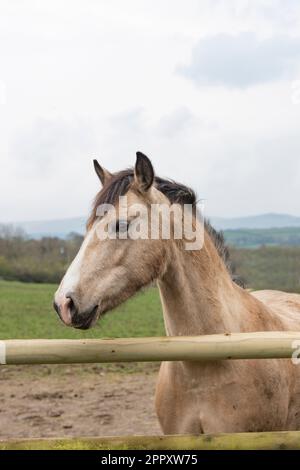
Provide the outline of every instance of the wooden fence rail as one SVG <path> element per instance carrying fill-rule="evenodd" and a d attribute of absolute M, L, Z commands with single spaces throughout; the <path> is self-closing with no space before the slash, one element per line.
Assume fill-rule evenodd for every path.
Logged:
<path fill-rule="evenodd" d="M 253 333 L 238 333 L 188 337 L 162 337 L 146 338 L 86 340 L 12 340 L 0 341 L 0 364 L 49 364 L 123 362 L 146 361 L 170 361 L 189 360 L 200 361 L 230 359 L 291 358 L 293 354 L 297 356 L 298 348 L 300 357 L 300 332 L 257 332 Z"/>
<path fill-rule="evenodd" d="M 146 361 L 177 361 L 181 360 L 200 361 L 231 359 L 249 359 L 298 358 L 300 354 L 300 332 L 257 332 L 253 333 L 240 333 L 209 335 L 210 336 L 116 339 L 86 340 L 10 340 L 0 341 L 0 364 L 52 364 L 121 362 Z M 112 449 L 167 449 L 171 450 L 184 449 L 188 450 L 217 449 L 300 449 L 300 431 L 245 433 L 190 436 L 139 436 L 117 437 L 101 437 L 42 439 L 0 440 L 0 450 L 21 449 L 95 449 L 99 450 Z"/>
<path fill-rule="evenodd" d="M 79 450 L 167 450 L 254 450 L 300 450 L 300 431 L 289 431 L 285 432 L 275 432 L 212 434 L 201 435 L 149 436 L 96 437 L 76 438 L 21 439 L 15 440 L 0 441 L 0 450 Z"/>

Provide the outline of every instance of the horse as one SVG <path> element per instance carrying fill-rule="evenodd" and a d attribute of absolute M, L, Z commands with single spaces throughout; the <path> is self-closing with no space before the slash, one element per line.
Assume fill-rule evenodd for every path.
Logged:
<path fill-rule="evenodd" d="M 177 239 L 172 232 L 170 238 L 156 237 L 126 238 L 135 216 L 125 222 L 120 217 L 120 198 L 125 196 L 129 210 L 138 203 L 148 208 L 153 205 L 165 204 L 178 207 L 192 205 L 192 219 L 194 226 L 200 223 L 195 192 L 186 186 L 155 175 L 152 163 L 146 155 L 137 151 L 135 167 L 111 174 L 94 159 L 94 167 L 102 186 L 95 199 L 81 248 L 65 274 L 54 298 L 54 306 L 60 318 L 66 325 L 81 329 L 91 328 L 101 316 L 110 311 L 143 288 L 156 282 L 161 298 L 166 334 L 172 336 L 202 335 L 233 332 L 244 332 L 300 330 L 300 295 L 270 290 L 254 291 L 244 288 L 235 276 L 223 237 L 206 221 L 203 227 L 203 243 L 199 249 L 187 250 L 182 239 Z M 289 359 L 261 359 L 257 360 L 235 360 L 163 362 L 160 367 L 155 396 L 155 407 L 162 431 L 166 434 L 189 434 L 289 430 L 300 430 L 300 369 Z M 101 237 L 97 233 L 101 224 L 108 227 L 112 223 L 114 237 Z M 175 211 L 171 224 L 182 223 L 182 216 Z M 104 214 L 99 215 L 97 209 L 103 204 L 109 207 Z"/>

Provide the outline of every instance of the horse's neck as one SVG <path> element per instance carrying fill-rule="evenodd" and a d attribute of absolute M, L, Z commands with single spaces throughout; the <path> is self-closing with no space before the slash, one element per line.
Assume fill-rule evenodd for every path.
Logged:
<path fill-rule="evenodd" d="M 167 334 L 172 336 L 181 335 L 194 335 L 257 330 L 266 327 L 264 320 L 260 322 L 261 318 L 268 317 L 269 313 L 262 304 L 249 294 L 234 284 L 223 262 L 220 258 L 210 238 L 206 236 L 204 247 L 199 251 L 193 253 L 184 251 L 174 244 L 169 255 L 169 262 L 165 274 L 158 282 L 163 308 L 165 325 Z"/>

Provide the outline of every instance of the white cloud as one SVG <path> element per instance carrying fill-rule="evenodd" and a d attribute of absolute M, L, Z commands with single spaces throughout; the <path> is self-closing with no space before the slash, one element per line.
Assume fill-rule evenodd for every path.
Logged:
<path fill-rule="evenodd" d="M 82 155 L 91 155 L 95 146 L 96 139 L 94 138 L 91 122 L 87 123 L 82 120 L 75 122 L 68 122 L 56 119 L 57 120 L 38 118 L 30 129 L 23 130 L 21 133 L 17 133 L 12 143 L 11 150 L 11 156 L 16 164 L 16 174 L 31 179 L 37 178 L 48 179 L 54 176 L 60 175 L 63 169 L 70 167 L 72 172 L 73 163 Z"/>
<path fill-rule="evenodd" d="M 231 87 L 244 88 L 281 79 L 292 79 L 300 69 L 300 38 L 294 38 L 287 36 L 274 36 L 270 38 L 259 40 L 254 33 L 241 33 L 237 35 L 220 34 L 212 37 L 202 38 L 194 48 L 190 64 L 179 68 L 179 72 L 199 85 L 220 85 Z"/>
<path fill-rule="evenodd" d="M 176 139 L 178 135 L 185 132 L 189 130 L 191 131 L 194 126 L 195 122 L 195 118 L 191 111 L 186 107 L 183 106 L 164 116 L 160 120 L 157 129 L 159 135 L 169 138 Z"/>
<path fill-rule="evenodd" d="M 136 150 L 140 150 L 151 156 L 158 174 L 176 179 L 194 187 L 200 196 L 206 198 L 209 213 L 219 215 L 235 215 L 272 211 L 300 213 L 299 156 L 299 137 L 300 105 L 293 105 L 291 84 L 284 76 L 286 71 L 292 74 L 297 55 L 300 4 L 292 0 L 190 0 L 184 3 L 179 0 L 163 0 L 157 3 L 146 0 L 116 0 L 16 1 L 2 0 L 0 23 L 0 81 L 6 85 L 6 101 L 0 108 L 0 220 L 29 220 L 65 217 L 86 214 L 99 185 L 90 161 L 95 157 L 110 170 L 116 171 L 134 164 Z M 224 82 L 224 73 L 220 66 L 225 57 L 208 57 L 206 64 L 213 59 L 215 70 L 208 69 L 209 87 L 195 87 L 192 81 L 175 72 L 178 64 L 193 64 L 192 49 L 214 37 L 227 37 L 225 52 L 235 51 L 236 63 L 233 77 L 230 69 L 225 76 L 228 87 L 215 87 L 216 76 Z M 243 71 L 243 47 L 251 58 L 253 75 L 250 79 Z M 251 41 L 243 39 L 247 31 L 252 31 Z M 281 189 L 280 201 L 274 196 L 279 185 Z M 227 38 L 239 38 L 235 44 Z M 275 76 L 281 80 L 268 81 Z"/>

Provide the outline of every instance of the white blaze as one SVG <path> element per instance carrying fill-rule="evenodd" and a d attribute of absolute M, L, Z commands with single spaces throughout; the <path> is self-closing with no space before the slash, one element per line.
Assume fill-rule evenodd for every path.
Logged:
<path fill-rule="evenodd" d="M 95 224 L 87 234 L 82 244 L 78 253 L 71 264 L 66 273 L 55 295 L 55 300 L 59 305 L 61 297 L 62 299 L 69 292 L 74 292 L 76 289 L 80 279 L 80 273 L 86 250 L 95 233 Z"/>

